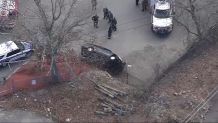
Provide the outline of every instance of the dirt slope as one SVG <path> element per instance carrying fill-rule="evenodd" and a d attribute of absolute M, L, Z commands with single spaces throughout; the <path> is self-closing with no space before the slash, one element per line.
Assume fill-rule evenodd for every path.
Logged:
<path fill-rule="evenodd" d="M 162 122 L 170 120 L 168 119 L 173 119 L 181 121 L 199 104 L 202 100 L 218 83 L 218 59 L 217 54 L 218 50 L 218 46 L 216 43 L 206 42 L 201 45 L 194 51 L 189 53 L 183 61 L 178 64 L 170 71 L 158 82 L 154 85 L 152 91 L 149 95 L 145 110 L 150 116 L 150 121 L 157 121 Z M 205 113 L 209 107 L 209 103 L 191 120 L 198 122 L 204 120 Z"/>

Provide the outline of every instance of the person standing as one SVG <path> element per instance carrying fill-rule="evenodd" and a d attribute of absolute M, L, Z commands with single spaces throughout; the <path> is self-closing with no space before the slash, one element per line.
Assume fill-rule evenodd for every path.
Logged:
<path fill-rule="evenodd" d="M 147 8 L 146 8 L 148 5 L 148 0 L 143 0 L 142 3 L 142 11 L 147 10 Z"/>
<path fill-rule="evenodd" d="M 136 0 L 136 6 L 140 5 L 139 4 L 139 0 Z"/>
<path fill-rule="evenodd" d="M 156 3 L 159 1 L 157 0 L 150 0 L 150 15 L 153 10 L 155 6 L 155 2 Z"/>
<path fill-rule="evenodd" d="M 108 18 L 108 11 L 107 7 L 103 9 L 104 14 L 104 18 L 102 18 L 107 20 Z"/>
<path fill-rule="evenodd" d="M 169 0 L 169 2 L 171 6 L 172 10 L 172 14 L 175 14 L 175 0 Z"/>
<path fill-rule="evenodd" d="M 97 2 L 97 0 L 91 0 L 92 6 L 92 10 L 96 10 Z"/>
<path fill-rule="evenodd" d="M 115 17 L 114 17 L 111 22 L 111 25 L 109 25 L 113 28 L 111 29 L 115 31 L 117 30 L 117 26 L 115 25 L 117 25 L 117 21 Z"/>
<path fill-rule="evenodd" d="M 96 13 L 96 15 L 92 17 L 92 19 L 94 23 L 94 27 L 98 28 L 98 19 L 99 17 Z"/>
<path fill-rule="evenodd" d="M 112 27 L 110 26 L 108 30 L 108 39 L 111 39 L 112 33 Z"/>
<path fill-rule="evenodd" d="M 115 17 L 114 17 L 112 21 L 113 24 L 117 25 L 117 21 Z"/>
<path fill-rule="evenodd" d="M 113 15 L 111 11 L 108 11 L 108 16 L 109 22 L 111 22 L 113 18 Z"/>

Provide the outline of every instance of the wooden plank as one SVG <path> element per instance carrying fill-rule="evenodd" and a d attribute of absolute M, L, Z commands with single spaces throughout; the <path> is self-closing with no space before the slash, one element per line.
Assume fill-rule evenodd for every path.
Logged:
<path fill-rule="evenodd" d="M 111 94 L 111 95 L 118 96 L 118 93 L 109 91 L 109 90 L 104 87 L 100 85 L 97 85 L 98 87 L 107 92 Z"/>
<path fill-rule="evenodd" d="M 99 84 L 104 87 L 115 91 L 119 93 L 122 93 L 124 95 L 128 94 L 127 93 L 123 91 L 116 89 L 105 84 Z"/>
<path fill-rule="evenodd" d="M 105 113 L 113 113 L 113 112 L 112 108 L 105 108 L 103 109 Z"/>
<path fill-rule="evenodd" d="M 103 116 L 109 115 L 107 113 L 99 111 L 98 111 L 93 112 L 97 115 L 105 115 Z"/>
<path fill-rule="evenodd" d="M 109 93 L 108 93 L 103 90 L 99 88 L 95 87 L 95 89 L 110 97 L 113 98 L 115 97 Z"/>
<path fill-rule="evenodd" d="M 121 108 L 124 106 L 120 104 L 107 98 L 104 98 L 105 101 L 112 104 L 116 107 Z"/>

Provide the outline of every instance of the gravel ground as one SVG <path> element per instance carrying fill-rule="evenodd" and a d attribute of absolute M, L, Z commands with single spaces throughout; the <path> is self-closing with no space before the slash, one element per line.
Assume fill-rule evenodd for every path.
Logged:
<path fill-rule="evenodd" d="M 170 119 L 174 119 L 180 121 L 181 121 L 196 107 L 209 92 L 213 90 L 218 83 L 217 72 L 218 74 L 218 64 L 217 60 L 218 60 L 217 54 L 218 50 L 218 45 L 214 43 L 206 42 L 200 46 L 193 52 L 188 55 L 186 59 L 184 59 L 181 63 L 177 65 L 170 71 L 158 82 L 154 85 L 152 90 L 149 95 L 145 110 L 150 117 L 150 121 L 155 121 L 164 122 Z M 199 112 L 192 120 L 195 122 L 203 122 L 205 114 L 208 110 L 210 104 L 206 104 L 203 109 L 199 111 Z"/>
<path fill-rule="evenodd" d="M 112 122 L 117 121 L 117 118 L 119 118 L 119 121 L 127 122 L 132 121 L 136 122 L 141 122 L 146 121 L 146 117 L 143 113 L 143 105 L 137 101 L 137 99 L 133 97 L 134 93 L 136 90 L 132 87 L 116 80 L 111 78 L 111 76 L 105 72 L 99 71 L 89 71 L 88 73 L 84 73 L 70 83 L 65 83 L 55 86 L 47 88 L 43 88 L 38 90 L 30 90 L 22 91 L 17 93 L 12 96 L 5 97 L 4 99 L 6 102 L 1 104 L 4 110 L 9 110 L 18 109 L 36 112 L 44 115 L 48 117 L 52 117 L 61 121 L 82 122 Z M 109 116 L 98 116 L 94 114 L 94 111 L 98 111 L 101 110 L 97 106 L 98 98 L 104 96 L 100 93 L 94 89 L 94 83 L 87 79 L 84 79 L 83 75 L 99 82 L 103 82 L 109 84 L 113 87 L 120 89 L 128 93 L 128 97 L 122 98 L 127 101 L 131 101 L 136 110 L 134 114 L 130 114 L 123 116 L 118 117 L 113 115 Z M 71 87 L 72 83 L 74 87 Z"/>

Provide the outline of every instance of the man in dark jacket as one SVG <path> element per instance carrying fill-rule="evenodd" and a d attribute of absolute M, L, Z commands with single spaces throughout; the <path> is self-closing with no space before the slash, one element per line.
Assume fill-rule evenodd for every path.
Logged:
<path fill-rule="evenodd" d="M 113 18 L 113 15 L 111 11 L 108 11 L 108 16 L 109 22 L 111 22 Z"/>
<path fill-rule="evenodd" d="M 112 23 L 116 25 L 117 23 L 117 21 L 115 17 L 114 17 L 112 21 Z"/>
<path fill-rule="evenodd" d="M 117 21 L 115 17 L 114 17 L 111 22 L 111 25 L 109 25 L 113 28 L 111 29 L 115 31 L 117 30 L 117 26 L 115 25 L 117 25 Z"/>
<path fill-rule="evenodd" d="M 98 28 L 97 23 L 98 25 L 98 19 L 99 17 L 96 13 L 96 15 L 92 17 L 92 19 L 94 23 L 94 27 Z"/>
<path fill-rule="evenodd" d="M 110 26 L 108 30 L 108 39 L 111 39 L 112 31 L 112 27 Z"/>
<path fill-rule="evenodd" d="M 148 0 L 143 0 L 142 3 L 142 11 L 147 10 L 147 8 L 146 8 L 148 5 Z"/>
<path fill-rule="evenodd" d="M 104 14 L 104 18 L 102 18 L 107 20 L 108 16 L 108 11 L 107 7 L 103 9 Z"/>
<path fill-rule="evenodd" d="M 136 0 L 136 6 L 140 5 L 139 4 L 139 0 Z"/>

